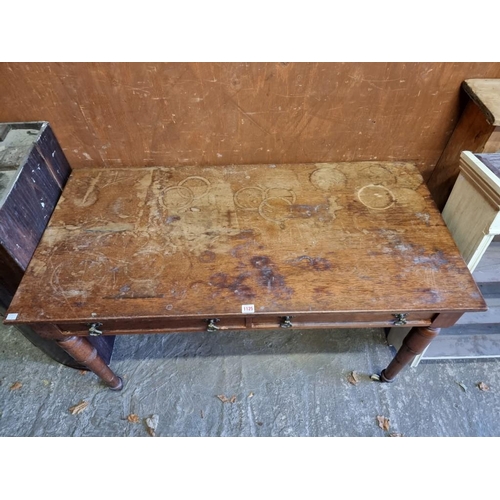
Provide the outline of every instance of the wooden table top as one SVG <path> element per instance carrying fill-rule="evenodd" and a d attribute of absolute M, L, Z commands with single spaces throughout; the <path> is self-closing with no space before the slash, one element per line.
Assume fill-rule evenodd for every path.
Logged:
<path fill-rule="evenodd" d="M 8 312 L 17 315 L 16 323 L 96 320 L 110 318 L 188 317 L 242 314 L 242 305 L 253 304 L 256 313 L 410 311 L 484 311 L 485 303 L 415 166 L 405 163 L 363 162 L 355 163 L 207 167 L 80 169 L 73 172 Z"/>

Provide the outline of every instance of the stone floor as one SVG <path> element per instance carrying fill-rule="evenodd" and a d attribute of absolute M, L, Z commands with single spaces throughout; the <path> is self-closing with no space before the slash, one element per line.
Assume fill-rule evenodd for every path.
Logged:
<path fill-rule="evenodd" d="M 226 332 L 117 337 L 111 366 L 126 381 L 122 392 L 113 392 L 104 387 L 94 374 L 75 370 L 56 363 L 31 344 L 14 328 L 1 325 L 0 330 L 0 436 L 150 436 L 148 424 L 157 420 L 155 436 L 363 436 L 386 437 L 392 434 L 407 436 L 500 436 L 500 364 L 498 360 L 486 360 L 422 363 L 416 368 L 406 368 L 393 385 L 370 381 L 369 376 L 386 366 L 393 355 L 382 330 L 281 331 Z M 89 404 L 81 411 L 72 413 L 69 409 L 82 402 Z M 348 376 L 354 370 L 358 375 L 358 385 L 349 383 Z M 380 427 L 377 416 L 389 419 L 387 431 Z M 481 381 L 490 390 L 479 390 Z"/>

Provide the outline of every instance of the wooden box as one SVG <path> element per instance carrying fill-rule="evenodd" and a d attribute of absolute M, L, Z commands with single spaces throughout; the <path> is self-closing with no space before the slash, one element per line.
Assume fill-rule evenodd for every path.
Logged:
<path fill-rule="evenodd" d="M 4 310 L 8 307 L 20 283 L 24 273 L 48 223 L 71 171 L 70 166 L 48 122 L 0 123 L 0 308 Z M 42 339 L 28 327 L 24 326 L 20 329 L 26 337 L 54 359 L 68 365 L 82 368 L 57 345 L 53 341 Z M 99 340 L 101 354 L 109 361 L 112 348 L 112 339 L 105 342 Z"/>

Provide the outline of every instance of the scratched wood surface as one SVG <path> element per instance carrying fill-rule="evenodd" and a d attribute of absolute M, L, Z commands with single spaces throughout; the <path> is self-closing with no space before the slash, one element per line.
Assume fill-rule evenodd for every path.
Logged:
<path fill-rule="evenodd" d="M 378 160 L 415 162 L 426 181 L 436 164 L 461 114 L 460 88 L 463 80 L 477 78 L 500 78 L 500 62 L 486 63 L 6 63 L 0 64 L 0 121 L 46 120 L 51 123 L 72 168 L 89 167 L 211 165 Z"/>
<path fill-rule="evenodd" d="M 456 311 L 484 309 L 483 300 L 416 168 L 408 163 L 361 162 L 329 164 L 264 165 L 130 169 L 80 169 L 73 172 L 8 312 L 19 314 L 16 322 L 96 321 L 107 318 L 179 318 L 242 314 L 242 304 L 254 304 L 256 314 L 281 313 L 363 312 Z"/>

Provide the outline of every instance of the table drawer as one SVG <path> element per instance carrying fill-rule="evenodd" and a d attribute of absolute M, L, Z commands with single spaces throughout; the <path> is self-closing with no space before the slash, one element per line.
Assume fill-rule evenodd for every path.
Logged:
<path fill-rule="evenodd" d="M 57 326 L 64 334 L 79 335 L 92 335 L 91 330 L 94 324 L 94 334 L 98 334 L 95 330 L 102 332 L 102 334 L 139 334 L 200 331 L 205 331 L 209 330 L 214 331 L 220 330 L 245 329 L 247 325 L 245 317 L 241 316 L 218 318 L 214 316 L 213 318 L 140 318 L 122 319 L 98 320 L 94 323 L 58 323 Z"/>
<path fill-rule="evenodd" d="M 251 318 L 252 328 L 274 328 L 279 327 L 305 329 L 306 328 L 356 328 L 379 327 L 402 326 L 425 326 L 429 325 L 436 314 L 431 312 L 399 313 L 392 314 L 384 312 L 382 313 L 306 313 L 291 314 L 286 316 L 274 315 L 257 315 Z"/>
<path fill-rule="evenodd" d="M 128 334 L 203 331 L 257 329 L 296 328 L 300 329 L 311 328 L 351 328 L 384 327 L 394 326 L 399 322 L 399 326 L 425 326 L 430 324 L 436 313 L 428 312 L 422 312 L 408 313 L 404 316 L 386 313 L 303 313 L 285 315 L 278 314 L 219 317 L 215 315 L 211 318 L 146 318 L 97 320 L 93 323 L 58 323 L 57 327 L 65 334 L 72 335 Z"/>

